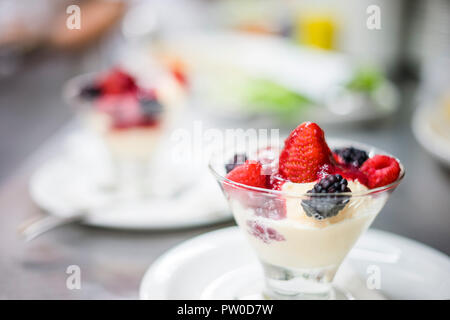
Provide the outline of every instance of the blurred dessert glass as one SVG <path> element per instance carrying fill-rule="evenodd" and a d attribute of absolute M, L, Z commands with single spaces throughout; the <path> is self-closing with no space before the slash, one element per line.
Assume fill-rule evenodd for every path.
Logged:
<path fill-rule="evenodd" d="M 182 90 L 172 76 L 166 75 L 151 81 L 147 79 L 140 79 L 119 68 L 104 73 L 79 75 L 67 83 L 64 94 L 69 103 L 76 107 L 82 123 L 89 131 L 94 133 L 101 139 L 109 153 L 113 171 L 113 178 L 104 186 L 111 190 L 131 192 L 140 196 L 148 196 L 152 194 L 154 187 L 151 183 L 152 160 L 161 139 L 168 128 L 182 100 Z"/>

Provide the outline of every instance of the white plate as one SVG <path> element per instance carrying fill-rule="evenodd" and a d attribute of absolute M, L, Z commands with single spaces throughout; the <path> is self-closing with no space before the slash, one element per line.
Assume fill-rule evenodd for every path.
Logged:
<path fill-rule="evenodd" d="M 62 153 L 42 165 L 32 176 L 29 183 L 29 191 L 34 202 L 41 208 L 54 215 L 62 216 L 71 214 L 76 211 L 88 209 L 91 213 L 84 223 L 101 227 L 125 229 L 173 229 L 202 226 L 231 220 L 232 216 L 225 200 L 216 182 L 207 170 L 190 170 L 186 173 L 186 166 L 164 166 L 158 167 L 158 176 L 151 176 L 157 183 L 162 194 L 145 199 L 123 196 L 112 196 L 102 191 L 98 186 L 105 181 L 110 169 L 98 141 L 87 133 L 77 132 L 69 137 Z M 181 186 L 178 196 L 164 196 L 164 189 L 170 189 L 174 186 Z M 158 161 L 163 162 L 168 160 L 162 154 Z"/>
<path fill-rule="evenodd" d="M 253 252 L 237 227 L 231 227 L 204 234 L 182 243 L 164 254 L 148 269 L 141 283 L 140 299 L 218 299 L 259 298 L 256 292 L 262 288 L 262 272 Z M 335 281 L 337 285 L 353 292 L 358 292 L 357 299 L 450 299 L 450 259 L 445 255 L 420 243 L 392 234 L 376 230 L 369 230 L 358 242 L 338 272 Z M 369 290 L 365 285 L 367 277 L 375 268 L 380 275 L 381 290 Z"/>
<path fill-rule="evenodd" d="M 434 158 L 450 168 L 450 141 L 436 132 L 431 125 L 431 119 L 435 108 L 425 105 L 418 107 L 413 116 L 412 125 L 413 132 L 416 138 L 423 148 L 429 152 Z"/>

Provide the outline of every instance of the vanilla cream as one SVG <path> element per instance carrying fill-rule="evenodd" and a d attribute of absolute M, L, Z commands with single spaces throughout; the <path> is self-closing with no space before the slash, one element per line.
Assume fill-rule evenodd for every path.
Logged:
<path fill-rule="evenodd" d="M 230 199 L 231 207 L 237 222 L 243 230 L 249 231 L 248 221 L 255 223 L 266 229 L 269 228 L 276 231 L 283 240 L 265 242 L 250 233 L 246 232 L 251 243 L 262 260 L 273 265 L 298 269 L 329 268 L 335 272 L 340 264 L 359 237 L 370 225 L 387 200 L 387 194 L 357 196 L 351 197 L 349 202 L 336 216 L 320 221 L 312 217 L 308 217 L 301 206 L 302 196 L 312 189 L 315 183 L 307 183 L 303 184 L 287 182 L 282 186 L 282 191 L 299 195 L 299 197 L 285 197 L 286 205 L 286 218 L 278 220 L 257 216 L 252 208 L 246 208 L 237 199 Z M 357 181 L 349 181 L 347 186 L 355 193 L 366 191 L 366 187 Z"/>

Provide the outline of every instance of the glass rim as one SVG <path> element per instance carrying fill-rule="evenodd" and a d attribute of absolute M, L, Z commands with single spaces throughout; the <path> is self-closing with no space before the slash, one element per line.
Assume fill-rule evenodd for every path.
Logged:
<path fill-rule="evenodd" d="M 396 157 L 384 151 L 370 145 L 361 143 L 355 141 L 343 139 L 338 140 L 349 142 L 349 147 L 357 145 L 379 150 L 376 154 L 386 155 L 395 159 L 400 164 L 400 173 L 397 179 L 389 184 L 379 187 L 370 189 L 360 192 L 325 193 L 305 193 L 301 194 L 279 190 L 268 189 L 264 188 L 256 187 L 236 182 L 227 178 L 221 174 L 214 168 L 213 161 L 213 155 L 208 163 L 208 168 L 215 178 L 221 183 L 241 189 L 252 191 L 273 196 L 282 196 L 292 198 L 307 198 L 317 197 L 317 198 L 330 196 L 337 197 L 343 197 L 347 196 L 354 197 L 362 197 L 391 190 L 398 186 L 405 176 L 406 170 L 400 160 Z M 329 140 L 335 140 L 334 138 Z"/>

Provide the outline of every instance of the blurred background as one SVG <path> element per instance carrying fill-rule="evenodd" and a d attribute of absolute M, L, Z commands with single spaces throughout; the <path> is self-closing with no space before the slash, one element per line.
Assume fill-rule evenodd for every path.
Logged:
<path fill-rule="evenodd" d="M 68 1 L 56 0 L 0 0 L 0 183 L 7 189 L 19 170 L 40 148 L 58 135 L 74 118 L 74 111 L 62 99 L 62 87 L 67 80 L 81 73 L 105 70 L 119 64 L 138 70 L 148 58 L 163 65 L 179 79 L 187 83 L 186 113 L 213 126 L 228 128 L 280 128 L 284 134 L 302 121 L 314 120 L 324 127 L 327 135 L 347 138 L 375 145 L 398 156 L 407 169 L 406 178 L 373 226 L 419 240 L 449 254 L 450 190 L 450 0 L 347 0 L 338 2 L 330 0 L 157 0 L 139 1 L 99 0 Z M 66 10 L 73 3 L 81 8 L 81 30 L 71 30 L 65 25 L 70 14 Z"/>

